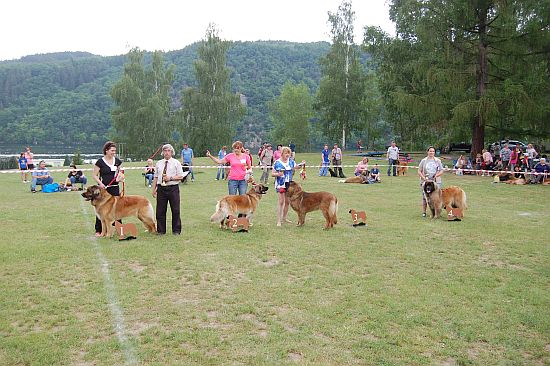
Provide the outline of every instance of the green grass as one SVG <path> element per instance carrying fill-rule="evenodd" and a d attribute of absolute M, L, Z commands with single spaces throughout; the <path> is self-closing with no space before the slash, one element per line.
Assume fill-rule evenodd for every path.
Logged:
<path fill-rule="evenodd" d="M 137 240 L 123 241 L 93 238 L 93 208 L 76 193 L 31 194 L 17 174 L 0 174 L 0 365 L 118 365 L 127 362 L 130 353 L 142 365 L 192 364 L 201 365 L 235 364 L 260 365 L 302 364 L 451 365 L 541 365 L 550 363 L 550 244 L 548 227 L 550 187 L 491 184 L 491 178 L 444 175 L 444 185 L 458 184 L 467 192 L 469 205 L 463 222 L 431 221 L 420 217 L 420 193 L 415 169 L 405 177 L 384 177 L 381 185 L 340 184 L 336 178 L 318 178 L 314 169 L 308 169 L 308 178 L 303 184 L 305 191 L 329 190 L 339 198 L 339 222 L 333 230 L 322 230 L 324 220 L 319 212 L 307 214 L 305 227 L 286 226 L 276 228 L 276 197 L 272 190 L 262 200 L 250 233 L 230 233 L 208 223 L 217 199 L 227 193 L 226 182 L 215 182 L 215 170 L 197 171 L 196 182 L 181 186 L 183 235 L 158 237 L 141 231 Z M 126 194 L 143 194 L 154 202 L 139 171 L 127 171 Z M 124 319 L 126 344 L 118 339 L 109 294 L 115 297 Z M 367 211 L 369 227 L 353 228 L 349 208 Z M 305 159 L 317 163 L 318 153 Z M 66 174 L 55 173 L 58 182 Z M 347 157 L 348 164 L 360 159 Z"/>

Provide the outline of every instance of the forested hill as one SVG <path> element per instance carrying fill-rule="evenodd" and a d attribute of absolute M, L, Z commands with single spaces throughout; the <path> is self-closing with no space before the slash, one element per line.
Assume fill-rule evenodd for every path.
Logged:
<path fill-rule="evenodd" d="M 11 143 L 29 144 L 34 143 L 44 144 L 99 145 L 107 139 L 112 125 L 110 113 L 113 103 L 109 93 L 112 86 L 122 75 L 125 56 L 103 57 L 84 52 L 70 52 L 28 56 L 18 60 L 0 62 L 0 144 Z M 248 141 L 256 140 L 264 135 L 270 125 L 266 103 L 279 94 L 281 88 L 286 81 L 303 82 L 308 85 L 312 93 L 316 91 L 320 78 L 319 58 L 328 52 L 329 44 L 324 42 L 312 43 L 295 43 L 279 41 L 260 41 L 256 42 L 234 42 L 228 52 L 227 63 L 231 71 L 231 84 L 234 91 L 247 96 L 248 110 L 242 125 L 239 129 L 239 136 Z M 195 85 L 193 62 L 197 57 L 198 44 L 196 43 L 181 50 L 164 53 L 165 63 L 176 65 L 173 99 L 175 106 L 180 105 L 179 97 L 182 89 L 188 85 Z"/>

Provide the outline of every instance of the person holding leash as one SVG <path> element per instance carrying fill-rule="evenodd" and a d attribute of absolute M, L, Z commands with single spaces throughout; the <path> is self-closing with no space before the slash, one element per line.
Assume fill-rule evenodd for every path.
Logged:
<path fill-rule="evenodd" d="M 422 159 L 418 167 L 418 174 L 420 178 L 420 184 L 422 195 L 422 217 L 426 217 L 427 203 L 423 187 L 425 181 L 429 180 L 433 180 L 438 186 L 441 190 L 442 184 L 441 175 L 443 174 L 444 168 L 440 159 L 435 156 L 435 148 L 432 146 L 430 146 L 427 151 L 427 156 Z"/>
<path fill-rule="evenodd" d="M 305 160 L 298 164 L 295 163 L 294 159 L 291 158 L 291 148 L 284 146 L 281 151 L 281 157 L 274 162 L 272 176 L 276 177 L 275 186 L 278 195 L 277 214 L 277 226 L 280 227 L 283 222 L 290 223 L 292 222 L 287 219 L 288 212 L 290 205 L 290 201 L 286 194 L 286 192 L 292 179 L 294 169 L 298 169 L 305 165 Z"/>
<path fill-rule="evenodd" d="M 166 213 L 169 202 L 172 215 L 172 233 L 175 235 L 180 235 L 182 228 L 180 213 L 180 196 L 179 183 L 183 178 L 183 169 L 181 164 L 177 159 L 173 158 L 175 151 L 171 144 L 165 144 L 162 148 L 163 159 L 158 161 L 155 167 L 152 196 L 157 198 L 156 208 L 157 234 L 162 235 L 166 234 Z"/>

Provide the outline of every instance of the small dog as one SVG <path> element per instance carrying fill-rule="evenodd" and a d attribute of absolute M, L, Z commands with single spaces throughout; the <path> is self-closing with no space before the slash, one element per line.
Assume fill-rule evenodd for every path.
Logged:
<path fill-rule="evenodd" d="M 131 223 L 123 224 L 117 221 L 115 221 L 115 228 L 118 235 L 119 242 L 120 240 L 131 239 L 136 239 L 137 237 L 137 229 L 135 225 L 136 224 Z M 127 237 L 125 236 L 130 235 Z"/>
<path fill-rule="evenodd" d="M 443 208 L 459 208 L 463 210 L 467 208 L 466 198 L 466 194 L 460 187 L 452 186 L 442 189 L 440 189 L 434 181 L 428 180 L 423 184 L 423 190 L 433 219 L 439 217 Z"/>
<path fill-rule="evenodd" d="M 248 232 L 249 228 L 249 220 L 245 217 L 237 217 L 230 215 L 227 218 L 226 225 L 227 223 L 227 228 L 231 229 L 233 232 L 242 231 Z"/>
<path fill-rule="evenodd" d="M 112 224 L 117 220 L 130 216 L 136 216 L 144 225 L 147 230 L 152 233 L 156 233 L 156 226 L 154 210 L 152 205 L 146 197 L 135 195 L 113 196 L 107 192 L 107 190 L 96 185 L 88 187 L 82 194 L 86 201 L 90 201 L 95 211 L 96 215 L 102 223 L 102 229 L 101 236 L 112 237 L 114 232 Z"/>
<path fill-rule="evenodd" d="M 397 172 L 397 176 L 405 176 L 408 169 L 408 163 L 404 161 L 400 161 L 399 159 L 398 163 Z"/>
<path fill-rule="evenodd" d="M 262 196 L 267 193 L 268 187 L 261 184 L 256 184 L 244 195 L 229 195 L 225 196 L 217 202 L 215 213 L 211 216 L 210 221 L 213 222 L 219 222 L 222 229 L 223 229 L 225 218 L 231 215 L 237 218 L 239 214 L 245 215 L 251 224 L 253 215 Z"/>
<path fill-rule="evenodd" d="M 351 213 L 353 224 L 353 226 L 365 226 L 366 224 L 366 213 L 363 211 L 356 211 L 353 209 L 349 210 L 350 215 Z"/>
<path fill-rule="evenodd" d="M 321 210 L 326 221 L 324 227 L 326 229 L 332 228 L 337 222 L 338 201 L 334 194 L 327 192 L 311 192 L 313 193 L 304 192 L 301 187 L 297 182 L 291 181 L 286 194 L 290 201 L 290 204 L 293 209 L 298 215 L 298 221 L 297 226 L 304 226 L 306 213 L 317 210 Z"/>
<path fill-rule="evenodd" d="M 512 176 L 512 177 L 505 181 L 506 184 L 519 185 L 523 185 L 527 184 L 526 180 L 523 178 L 516 178 Z"/>

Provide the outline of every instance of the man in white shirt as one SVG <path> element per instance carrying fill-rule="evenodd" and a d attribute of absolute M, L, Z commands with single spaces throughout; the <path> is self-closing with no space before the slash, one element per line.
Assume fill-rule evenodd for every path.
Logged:
<path fill-rule="evenodd" d="M 166 234 L 166 215 L 168 202 L 170 205 L 172 217 L 172 231 L 174 235 L 179 235 L 182 228 L 180 214 L 180 202 L 179 183 L 183 178 L 183 171 L 181 163 L 172 157 L 175 153 L 174 148 L 169 144 L 165 144 L 162 149 L 163 159 L 157 162 L 154 175 L 152 196 L 157 198 L 156 211 L 157 233 L 161 235 Z"/>
<path fill-rule="evenodd" d="M 399 156 L 399 149 L 396 145 L 395 141 L 392 141 L 390 146 L 387 151 L 388 169 L 387 174 L 389 177 L 393 166 L 393 176 L 397 176 L 397 168 Z"/>

